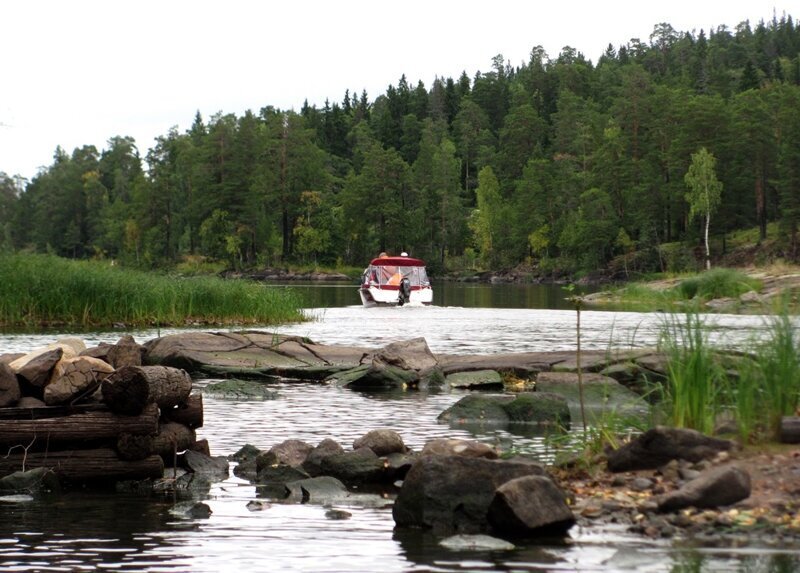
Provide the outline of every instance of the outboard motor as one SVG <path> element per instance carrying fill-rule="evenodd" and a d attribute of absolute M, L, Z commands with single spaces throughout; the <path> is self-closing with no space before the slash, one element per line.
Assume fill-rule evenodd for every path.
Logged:
<path fill-rule="evenodd" d="M 410 301 L 411 287 L 411 283 L 408 277 L 404 277 L 401 281 L 399 286 L 399 290 L 398 305 L 401 306 Z"/>

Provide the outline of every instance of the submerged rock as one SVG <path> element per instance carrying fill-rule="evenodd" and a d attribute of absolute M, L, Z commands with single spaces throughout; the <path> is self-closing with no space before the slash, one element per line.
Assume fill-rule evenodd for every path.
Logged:
<path fill-rule="evenodd" d="M 506 395 L 497 395 L 469 394 L 439 415 L 438 420 L 452 424 L 484 424 L 504 426 L 510 424 L 552 424 L 569 427 L 570 423 L 570 410 L 567 400 L 559 394 L 547 392 L 524 392 L 514 396 Z"/>
<path fill-rule="evenodd" d="M 459 372 L 448 375 L 445 379 L 446 383 L 452 388 L 477 389 L 503 389 L 503 380 L 500 374 L 494 370 L 477 370 L 479 371 Z"/>
<path fill-rule="evenodd" d="M 209 383 L 203 389 L 204 394 L 220 399 L 235 400 L 272 400 L 278 397 L 277 393 L 268 389 L 263 383 L 234 379 L 231 379 L 218 382 Z"/>
<path fill-rule="evenodd" d="M 445 538 L 439 542 L 441 546 L 454 551 L 507 551 L 515 549 L 515 545 L 505 540 L 483 534 L 475 534 L 473 535 L 456 535 Z"/>

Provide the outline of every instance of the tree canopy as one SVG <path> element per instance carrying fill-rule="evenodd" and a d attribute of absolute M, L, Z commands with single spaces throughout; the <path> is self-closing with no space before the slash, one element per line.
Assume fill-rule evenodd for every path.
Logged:
<path fill-rule="evenodd" d="M 361 265 L 380 251 L 409 252 L 441 270 L 470 253 L 487 268 L 531 263 L 571 271 L 591 271 L 624 254 L 626 269 L 653 270 L 664 264 L 651 254 L 661 243 L 679 241 L 695 245 L 701 237 L 693 215 L 702 215 L 707 226 L 712 211 L 717 235 L 754 225 L 764 239 L 768 222 L 777 222 L 784 256 L 793 260 L 800 258 L 800 26 L 789 15 L 763 22 L 688 32 L 658 22 L 647 42 L 637 39 L 607 49 L 595 64 L 569 45 L 552 58 L 539 46 L 532 48 L 529 61 L 514 67 L 499 54 L 490 59 L 489 70 L 452 78 L 434 78 L 429 87 L 404 75 L 372 101 L 366 92 L 346 91 L 341 102 L 326 101 L 321 108 L 305 103 L 299 113 L 266 107 L 241 115 L 220 113 L 206 119 L 198 113 L 187 131 L 169 130 L 142 154 L 130 137 L 112 136 L 103 151 L 91 146 L 55 151 L 52 163 L 27 182 L 0 172 L 0 248 L 53 252 L 69 258 L 108 257 L 139 266 L 170 266 L 190 255 L 220 259 L 234 267 L 304 262 Z M 712 170 L 719 187 L 700 184 L 699 149 L 715 160 Z M 725 201 L 702 203 L 702 196 L 710 200 L 723 187 Z"/>

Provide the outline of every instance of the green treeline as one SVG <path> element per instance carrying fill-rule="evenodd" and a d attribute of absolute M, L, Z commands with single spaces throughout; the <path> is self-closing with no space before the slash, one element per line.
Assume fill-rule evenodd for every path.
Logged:
<path fill-rule="evenodd" d="M 100 153 L 94 146 L 56 151 L 53 163 L 26 184 L 0 173 L 0 246 L 81 258 L 102 257 L 141 267 L 171 266 L 191 255 L 221 260 L 234 267 L 298 263 L 362 265 L 379 251 L 407 252 L 427 260 L 435 271 L 465 267 L 500 268 L 531 262 L 544 271 L 583 271 L 597 269 L 624 255 L 626 269 L 655 270 L 691 265 L 707 225 L 715 237 L 736 229 L 756 226 L 764 239 L 769 222 L 778 222 L 777 243 L 784 257 L 797 261 L 800 212 L 800 24 L 787 15 L 757 24 L 686 33 L 658 23 L 647 43 L 635 39 L 615 49 L 611 44 L 595 64 L 568 46 L 554 59 L 535 46 L 526 64 L 512 68 L 500 54 L 493 59 L 490 71 L 410 85 L 405 75 L 372 102 L 366 93 L 346 92 L 341 103 L 302 107 L 299 113 L 267 107 L 240 116 L 221 113 L 205 120 L 199 113 L 188 131 L 170 130 L 142 158 L 132 138 L 114 136 Z M 705 148 L 722 189 L 713 216 L 693 216 L 685 177 L 695 155 Z M 685 254 L 665 260 L 659 245 L 683 241 Z"/>

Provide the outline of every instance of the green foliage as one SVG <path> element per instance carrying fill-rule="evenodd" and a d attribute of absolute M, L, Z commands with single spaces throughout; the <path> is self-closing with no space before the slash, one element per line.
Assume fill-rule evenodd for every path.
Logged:
<path fill-rule="evenodd" d="M 800 260 L 800 27 L 787 15 L 760 23 L 755 34 L 748 23 L 729 23 L 709 32 L 681 32 L 659 22 L 647 41 L 632 39 L 593 62 L 569 46 L 552 57 L 536 46 L 528 62 L 513 67 L 497 54 L 486 71 L 410 85 L 405 75 L 372 100 L 346 92 L 342 101 L 302 106 L 300 113 L 265 107 L 239 115 L 220 113 L 205 119 L 198 113 L 187 131 L 172 128 L 141 156 L 131 137 L 111 137 L 102 152 L 87 144 L 70 152 L 57 148 L 52 162 L 28 182 L 0 177 L 0 248 L 54 253 L 71 258 L 106 258 L 141 267 L 171 267 L 188 256 L 212 257 L 229 267 L 305 263 L 360 265 L 380 251 L 409 251 L 443 272 L 447 262 L 463 261 L 466 248 L 477 248 L 485 266 L 514 266 L 538 256 L 539 268 L 591 273 L 621 255 L 624 271 L 696 270 L 693 248 L 701 234 L 688 220 L 702 216 L 707 231 L 712 216 L 717 237 L 739 228 L 757 227 L 764 242 L 771 224 L 780 256 Z M 499 196 L 476 193 L 483 168 L 492 168 Z M 488 219 L 470 230 L 465 221 L 479 203 L 490 206 Z M 317 198 L 312 210 L 303 198 L 309 192 Z"/>
<path fill-rule="evenodd" d="M 695 429 L 708 435 L 713 432 L 718 416 L 723 408 L 723 396 L 727 382 L 725 371 L 715 359 L 714 350 L 708 345 L 707 334 L 704 323 L 698 314 L 690 312 L 685 315 L 683 320 L 675 316 L 668 317 L 662 329 L 660 344 L 660 348 L 667 356 L 667 382 L 664 388 L 664 402 L 670 421 L 674 426 Z"/>
<path fill-rule="evenodd" d="M 675 288 L 678 298 L 686 300 L 698 299 L 704 301 L 726 297 L 735 298 L 751 290 L 759 291 L 761 286 L 759 281 L 733 269 L 723 268 L 717 268 L 683 280 Z"/>
<path fill-rule="evenodd" d="M 800 341 L 797 337 L 797 330 L 792 318 L 784 312 L 769 319 L 767 334 L 763 339 L 754 341 L 751 360 L 743 361 L 733 393 L 733 403 L 740 435 L 744 442 L 757 442 L 764 440 L 779 440 L 781 420 L 783 416 L 795 415 L 800 403 Z"/>
<path fill-rule="evenodd" d="M 0 274 L 5 278 L 0 283 L 0 325 L 34 328 L 55 324 L 79 327 L 109 326 L 113 323 L 123 323 L 130 326 L 181 325 L 190 322 L 244 324 L 270 324 L 302 320 L 299 299 L 292 291 L 267 287 L 240 280 L 227 281 L 214 277 L 183 278 L 123 269 L 107 262 L 70 261 L 51 255 L 24 255 L 0 254 Z"/>

